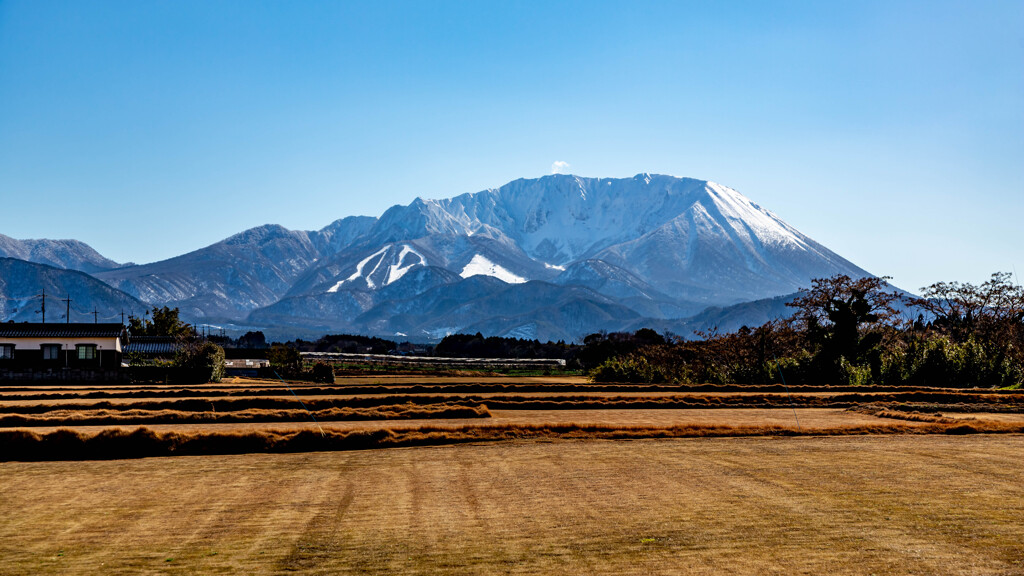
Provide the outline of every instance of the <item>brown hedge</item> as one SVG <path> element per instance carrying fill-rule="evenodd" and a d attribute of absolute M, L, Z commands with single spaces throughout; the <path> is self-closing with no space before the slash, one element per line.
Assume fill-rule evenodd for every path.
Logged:
<path fill-rule="evenodd" d="M 408 430 L 369 430 L 341 431 L 328 429 L 322 434 L 317 430 L 269 431 L 234 433 L 159 433 L 146 428 L 106 430 L 93 434 L 64 429 L 45 434 L 24 430 L 0 431 L 0 460 L 13 461 L 117 459 L 163 456 L 233 454 L 260 452 L 292 452 L 348 450 L 473 442 L 548 439 L 621 439 L 750 436 L 912 434 L 1024 433 L 1024 425 L 983 421 L 933 423 L 913 425 L 893 423 L 808 429 L 777 426 L 690 425 L 663 427 L 636 426 L 622 427 L 571 424 L 559 425 L 506 425 L 445 427 L 426 427 Z"/>

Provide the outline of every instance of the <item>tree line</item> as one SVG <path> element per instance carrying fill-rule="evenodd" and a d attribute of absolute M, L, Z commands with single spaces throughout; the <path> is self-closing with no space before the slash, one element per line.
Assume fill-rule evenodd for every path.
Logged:
<path fill-rule="evenodd" d="M 744 327 L 733 333 L 704 332 L 698 340 L 671 339 L 608 358 L 590 372 L 597 381 L 770 384 L 784 380 L 791 384 L 968 387 L 1018 387 L 1024 379 L 1024 290 L 1006 273 L 997 273 L 981 285 L 942 281 L 922 289 L 922 296 L 912 296 L 893 289 L 884 276 L 854 279 L 844 275 L 817 279 L 787 306 L 794 308 L 794 315 L 753 328 Z"/>

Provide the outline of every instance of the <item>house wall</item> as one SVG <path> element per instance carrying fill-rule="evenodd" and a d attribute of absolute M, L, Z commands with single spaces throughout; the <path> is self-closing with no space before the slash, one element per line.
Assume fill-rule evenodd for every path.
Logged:
<path fill-rule="evenodd" d="M 90 338 L 86 337 L 80 338 L 10 338 L 0 337 L 0 344 L 15 344 L 16 350 L 23 349 L 27 350 L 31 349 L 40 350 L 43 344 L 61 344 L 64 350 L 75 350 L 75 344 L 93 344 L 97 345 L 98 350 L 113 350 L 118 352 L 122 352 L 121 342 L 119 338 L 114 337 L 110 338 Z"/>
<path fill-rule="evenodd" d="M 118 351 L 106 349 L 97 349 L 97 358 L 90 360 L 79 360 L 77 356 L 77 350 L 73 347 L 62 349 L 59 358 L 49 360 L 43 359 L 43 354 L 40 348 L 31 349 L 27 348 L 15 348 L 13 359 L 6 359 L 0 360 L 0 368 L 15 368 L 22 369 L 34 367 L 45 370 L 65 368 L 98 368 L 105 367 L 113 369 L 119 368 L 122 360 L 122 354 Z"/>
<path fill-rule="evenodd" d="M 122 350 L 119 338 L 0 338 L 0 344 L 15 344 L 13 359 L 0 359 L 0 381 L 23 381 L 27 380 L 40 381 L 115 381 L 124 379 L 121 374 Z M 78 360 L 76 347 L 80 344 L 89 344 L 97 346 L 97 358 L 90 360 Z M 41 346 L 45 344 L 61 345 L 60 357 L 52 360 L 44 360 Z"/>

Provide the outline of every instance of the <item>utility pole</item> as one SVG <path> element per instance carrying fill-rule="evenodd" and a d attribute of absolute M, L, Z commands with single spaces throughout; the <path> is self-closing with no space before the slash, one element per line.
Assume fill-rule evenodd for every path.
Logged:
<path fill-rule="evenodd" d="M 70 299 L 70 295 L 68 294 L 66 299 L 61 299 L 61 301 L 64 301 L 67 305 L 66 319 L 66 323 L 70 323 L 70 304 L 72 300 Z"/>
<path fill-rule="evenodd" d="M 41 309 L 42 319 L 42 323 L 45 324 L 45 298 L 46 300 L 45 290 L 42 290 L 41 296 L 42 300 Z"/>
<path fill-rule="evenodd" d="M 98 309 L 97 311 L 94 307 L 93 315 L 94 313 L 94 324 L 97 324 L 98 322 Z"/>
<path fill-rule="evenodd" d="M 121 321 L 122 327 L 125 323 L 124 321 L 125 319 L 125 314 L 123 308 L 121 310 Z"/>

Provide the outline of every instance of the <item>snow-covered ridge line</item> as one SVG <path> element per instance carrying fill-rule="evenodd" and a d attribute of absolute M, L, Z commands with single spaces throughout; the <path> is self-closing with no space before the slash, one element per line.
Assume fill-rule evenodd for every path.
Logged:
<path fill-rule="evenodd" d="M 460 277 L 467 278 L 478 275 L 482 275 L 491 276 L 510 284 L 516 284 L 525 283 L 527 279 L 515 274 L 503 267 L 492 262 L 480 254 L 476 254 L 465 266 L 460 273 Z"/>

